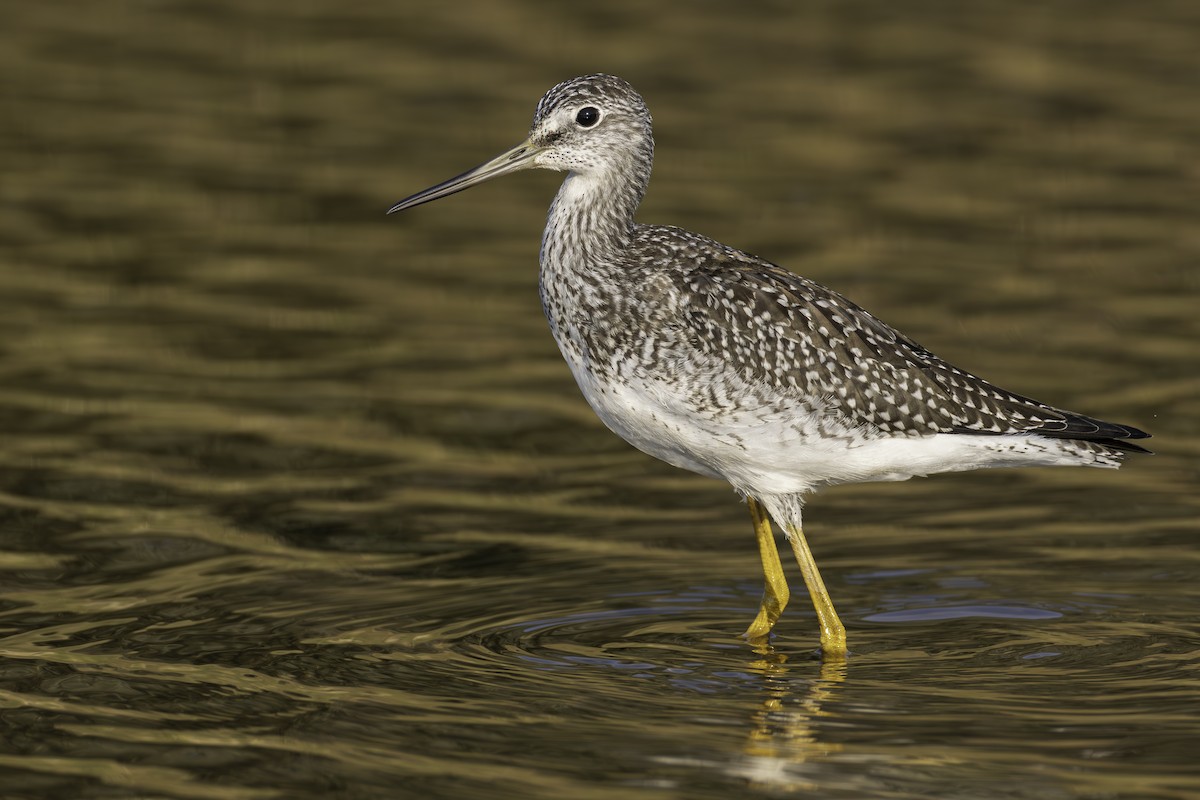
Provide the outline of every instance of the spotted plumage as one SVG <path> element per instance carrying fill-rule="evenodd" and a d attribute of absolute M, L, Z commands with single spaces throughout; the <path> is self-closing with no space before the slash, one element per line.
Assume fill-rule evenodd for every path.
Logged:
<path fill-rule="evenodd" d="M 392 212 L 442 197 L 501 174 L 535 166 L 568 172 L 550 210 L 541 248 L 540 291 L 550 328 L 586 399 L 608 427 L 641 450 L 675 465 L 728 481 L 749 500 L 762 549 L 768 590 L 750 636 L 766 635 L 788 597 L 769 535 L 764 509 L 789 535 L 821 620 L 823 646 L 832 653 L 844 648 L 844 635 L 801 533 L 803 495 L 822 486 L 848 482 L 899 480 L 930 473 L 1005 466 L 1074 465 L 1117 467 L 1125 453 L 1146 451 L 1129 440 L 1147 438 L 1142 431 L 1059 409 L 999 388 L 944 361 L 839 294 L 759 258 L 680 228 L 639 224 L 633 220 L 649 180 L 654 150 L 650 115 L 641 97 L 622 78 L 593 74 L 558 84 L 539 101 L 528 140 L 488 163 L 398 203 Z"/>

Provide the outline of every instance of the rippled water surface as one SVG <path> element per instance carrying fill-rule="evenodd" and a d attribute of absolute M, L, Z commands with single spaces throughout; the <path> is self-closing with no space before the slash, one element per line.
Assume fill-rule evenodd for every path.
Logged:
<path fill-rule="evenodd" d="M 92 2 L 11 3 L 0 36 L 0 790 L 4 798 L 1120 798 L 1200 798 L 1199 427 L 1200 112 L 1195 3 L 968 3 L 657 4 Z M 642 219 L 686 225 L 779 262 L 844 292 L 955 363 L 1045 401 L 1149 429 L 1157 452 L 1120 470 L 1001 471 L 825 491 L 808 506 L 808 535 L 852 639 L 848 663 L 820 663 L 812 614 L 799 591 L 768 650 L 740 639 L 758 604 L 760 571 L 749 519 L 729 489 L 635 453 L 593 419 L 550 339 L 537 301 L 535 253 L 556 176 L 525 174 L 389 219 L 381 212 L 397 199 L 490 157 L 523 137 L 538 96 L 557 80 L 597 69 L 628 76 L 655 113 L 659 160 Z"/>

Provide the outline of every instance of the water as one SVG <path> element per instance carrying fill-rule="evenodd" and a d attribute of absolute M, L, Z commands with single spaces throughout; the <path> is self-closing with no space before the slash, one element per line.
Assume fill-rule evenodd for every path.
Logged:
<path fill-rule="evenodd" d="M 1200 595 L 1196 280 L 1197 110 L 1193 4 L 1011 6 L 859 3 L 711 7 L 613 2 L 592 8 L 525 3 L 331 6 L 262 3 L 13 4 L 0 37 L 0 194 L 0 796 L 7 798 L 700 798 L 705 797 L 1200 798 Z M 642 219 L 686 225 L 777 261 L 841 290 L 945 357 L 1022 393 L 1152 431 L 1157 452 L 1122 469 L 996 472 L 825 491 L 809 505 L 808 535 L 851 638 L 847 665 L 820 664 L 813 615 L 798 594 L 769 650 L 753 651 L 738 638 L 757 609 L 759 570 L 749 519 L 727 487 L 651 462 L 602 429 L 580 398 L 539 316 L 535 267 L 541 222 L 558 180 L 549 174 L 517 176 L 388 220 L 381 212 L 397 199 L 487 158 L 522 138 L 538 96 L 560 79 L 599 68 L 627 76 L 646 96 L 656 119 L 660 158 Z"/>

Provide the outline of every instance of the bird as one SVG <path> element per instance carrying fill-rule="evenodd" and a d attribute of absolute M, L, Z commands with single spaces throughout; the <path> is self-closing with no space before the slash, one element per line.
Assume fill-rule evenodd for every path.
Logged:
<path fill-rule="evenodd" d="M 1069 465 L 1117 468 L 1126 454 L 1151 452 L 1132 442 L 1150 435 L 1136 428 L 1067 411 L 1000 388 L 947 362 L 835 291 L 752 254 L 678 227 L 637 223 L 634 219 L 650 180 L 654 151 L 652 118 L 643 98 L 624 78 L 594 73 L 558 83 L 540 99 L 526 140 L 485 163 L 397 202 L 386 213 L 394 214 L 519 170 L 545 169 L 567 173 L 548 212 L 540 249 L 539 293 L 552 334 L 586 401 L 607 427 L 636 448 L 677 467 L 728 482 L 744 499 L 751 515 L 763 568 L 764 588 L 759 608 L 745 635 L 752 643 L 766 644 L 791 595 L 772 529 L 773 520 L 791 546 L 815 609 L 823 657 L 845 658 L 847 637 L 803 532 L 802 509 L 809 493 L 836 484 L 883 481 L 982 468 Z"/>

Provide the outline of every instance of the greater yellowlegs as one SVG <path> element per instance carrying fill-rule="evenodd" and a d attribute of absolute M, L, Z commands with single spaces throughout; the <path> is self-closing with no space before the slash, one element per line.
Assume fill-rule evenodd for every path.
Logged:
<path fill-rule="evenodd" d="M 770 525 L 773 519 L 790 542 L 815 607 L 825 653 L 845 653 L 846 636 L 801 529 L 804 495 L 820 487 L 849 482 L 892 481 L 934 473 L 992 467 L 1075 465 L 1116 468 L 1127 452 L 1149 452 L 1127 440 L 1148 438 L 1143 431 L 1061 410 L 999 388 L 944 361 L 839 294 L 755 256 L 680 228 L 635 223 L 634 217 L 650 178 L 654 147 L 650 114 L 641 96 L 623 78 L 597 73 L 560 83 L 540 99 L 527 140 L 492 160 L 394 204 L 388 214 L 444 197 L 494 177 L 533 167 L 568 172 L 550 209 L 540 251 L 540 293 L 551 331 L 586 400 L 609 428 L 638 449 L 681 468 L 728 481 L 746 500 L 757 536 L 766 584 L 760 609 L 745 635 L 763 641 L 779 618 L 790 596 Z"/>

